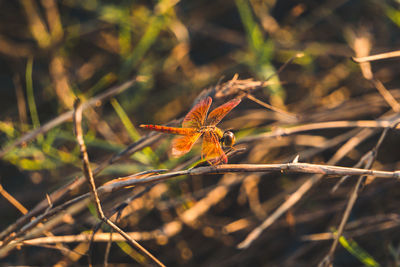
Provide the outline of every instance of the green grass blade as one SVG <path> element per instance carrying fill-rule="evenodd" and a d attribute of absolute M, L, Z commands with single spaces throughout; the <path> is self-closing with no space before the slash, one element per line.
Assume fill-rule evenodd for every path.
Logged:
<path fill-rule="evenodd" d="M 169 21 L 168 16 L 170 11 L 176 3 L 175 1 L 167 0 L 160 0 L 157 5 L 156 14 L 150 19 L 147 27 L 143 35 L 136 46 L 133 50 L 129 57 L 127 58 L 126 62 L 131 68 L 136 66 L 144 56 L 149 49 L 156 41 L 162 29 L 166 28 Z"/>
<path fill-rule="evenodd" d="M 386 8 L 386 14 L 391 21 L 395 24 L 396 24 L 396 26 L 400 27 L 400 11 L 395 9 L 388 6 Z"/>
<path fill-rule="evenodd" d="M 40 127 L 39 117 L 38 116 L 36 105 L 34 97 L 33 86 L 32 74 L 33 66 L 33 59 L 34 58 L 30 57 L 27 62 L 26 71 L 26 84 L 27 96 L 28 104 L 32 121 L 34 129 Z"/>
<path fill-rule="evenodd" d="M 142 255 L 134 250 L 130 245 L 125 242 L 116 242 L 119 248 L 127 255 L 133 259 L 141 265 L 148 265 L 147 261 L 146 263 L 146 258 Z"/>
<path fill-rule="evenodd" d="M 130 56 L 128 57 L 127 62 L 131 67 L 137 66 L 140 60 L 149 49 L 151 46 L 156 40 L 165 23 L 164 18 L 163 16 L 156 16 L 151 19 L 149 24 L 145 31 L 144 35 L 142 37 Z"/>
<path fill-rule="evenodd" d="M 126 113 L 123 108 L 115 98 L 111 98 L 110 102 L 122 122 L 128 133 L 128 134 L 133 141 L 135 141 L 139 140 L 141 136 L 140 135 L 134 126 Z M 140 153 L 135 153 L 132 157 L 140 162 L 144 164 L 147 164 L 158 162 L 158 158 L 155 154 L 150 147 L 147 147 L 142 150 L 143 153 L 139 152 Z"/>
<path fill-rule="evenodd" d="M 122 122 L 128 133 L 128 134 L 133 141 L 136 141 L 140 139 L 140 135 L 130 120 L 128 116 L 122 107 L 119 103 L 115 98 L 112 98 L 110 101 L 114 109 Z"/>
<path fill-rule="evenodd" d="M 347 240 L 344 236 L 340 236 L 339 241 L 342 246 L 349 252 L 364 264 L 363 265 L 376 267 L 381 266 L 378 262 L 376 262 L 372 256 L 362 248 L 353 240 Z"/>
<path fill-rule="evenodd" d="M 118 78 L 116 74 L 111 72 L 105 75 L 96 83 L 85 93 L 85 98 L 87 99 L 94 96 L 97 93 L 102 89 L 106 87 L 111 85 L 111 83 L 116 82 Z"/>
<path fill-rule="evenodd" d="M 236 5 L 243 25 L 245 30 L 250 51 L 249 57 L 246 61 L 262 79 L 266 79 L 276 72 L 275 69 L 271 63 L 271 59 L 275 50 L 273 40 L 265 40 L 262 30 L 253 16 L 252 8 L 247 0 L 235 0 Z M 280 103 L 285 99 L 285 93 L 280 83 L 278 75 L 271 78 L 272 84 L 268 86 L 269 91 L 276 100 Z"/>
<path fill-rule="evenodd" d="M 260 29 L 253 18 L 252 12 L 251 9 L 246 0 L 235 0 L 235 1 L 240 17 L 245 29 L 247 35 L 248 41 L 252 49 L 255 50 L 260 51 L 262 48 L 264 43 L 264 39 L 262 35 L 262 33 Z"/>

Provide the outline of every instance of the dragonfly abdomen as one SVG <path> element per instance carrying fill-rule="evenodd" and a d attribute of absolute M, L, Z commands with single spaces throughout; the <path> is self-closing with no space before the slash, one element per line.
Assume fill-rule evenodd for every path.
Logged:
<path fill-rule="evenodd" d="M 173 134 L 184 135 L 192 134 L 195 130 L 191 128 L 184 128 L 172 127 L 157 125 L 140 125 L 141 128 L 145 128 L 151 130 L 156 131 Z"/>

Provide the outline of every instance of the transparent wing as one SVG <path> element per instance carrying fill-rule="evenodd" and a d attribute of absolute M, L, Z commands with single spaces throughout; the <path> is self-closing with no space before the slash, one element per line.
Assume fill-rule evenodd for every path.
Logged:
<path fill-rule="evenodd" d="M 211 97 L 207 97 L 194 106 L 190 112 L 186 115 L 183 121 L 182 126 L 184 128 L 191 128 L 200 129 L 204 124 L 207 114 L 207 113 L 212 102 L 212 101 Z"/>
<path fill-rule="evenodd" d="M 176 157 L 181 156 L 189 152 L 195 143 L 199 138 L 201 135 L 201 133 L 195 132 L 192 133 L 181 137 L 178 137 L 173 140 L 172 147 L 172 155 Z"/>
<path fill-rule="evenodd" d="M 206 125 L 214 126 L 218 124 L 229 112 L 241 102 L 241 99 L 234 99 L 214 109 L 208 116 L 207 120 Z"/>
<path fill-rule="evenodd" d="M 210 131 L 206 131 L 203 136 L 202 153 L 202 159 L 204 159 L 210 162 L 214 165 L 215 165 L 222 162 L 227 164 L 227 157 L 221 147 L 218 136 L 214 132 Z"/>

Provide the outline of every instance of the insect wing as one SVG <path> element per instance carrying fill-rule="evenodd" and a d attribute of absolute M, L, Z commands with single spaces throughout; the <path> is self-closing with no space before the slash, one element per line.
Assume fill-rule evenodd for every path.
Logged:
<path fill-rule="evenodd" d="M 207 119 L 206 125 L 214 126 L 218 124 L 229 112 L 241 102 L 241 99 L 234 99 L 216 108 L 211 112 L 210 113 Z"/>
<path fill-rule="evenodd" d="M 211 97 L 207 97 L 194 106 L 190 112 L 186 115 L 183 121 L 182 126 L 184 128 L 191 128 L 200 129 L 204 124 L 207 114 L 207 113 L 212 102 L 212 101 Z"/>
<path fill-rule="evenodd" d="M 172 155 L 176 157 L 181 156 L 189 152 L 195 143 L 199 138 L 202 134 L 198 132 L 192 132 L 191 134 L 185 135 L 181 137 L 178 137 L 173 140 L 172 147 Z"/>
<path fill-rule="evenodd" d="M 210 131 L 206 131 L 204 134 L 203 140 L 202 151 L 202 159 L 208 160 L 210 162 L 214 165 L 220 163 L 220 162 L 227 163 L 227 157 L 221 147 L 218 136 L 214 132 Z"/>

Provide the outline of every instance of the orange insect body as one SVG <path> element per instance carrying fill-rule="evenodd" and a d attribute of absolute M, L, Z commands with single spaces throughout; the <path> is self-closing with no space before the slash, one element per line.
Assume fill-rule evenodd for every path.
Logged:
<path fill-rule="evenodd" d="M 162 132 L 172 134 L 181 135 L 185 135 L 192 134 L 195 132 L 199 133 L 203 133 L 207 131 L 212 131 L 216 133 L 220 139 L 223 137 L 223 131 L 217 127 L 213 126 L 204 126 L 197 130 L 192 128 L 184 128 L 172 127 L 157 125 L 140 125 L 141 128 L 145 128 L 150 130 Z"/>
<path fill-rule="evenodd" d="M 156 125 L 140 125 L 140 127 L 149 129 L 150 130 L 162 132 L 172 134 L 183 135 L 192 134 L 195 130 L 191 128 L 181 128 L 164 126 Z"/>
<path fill-rule="evenodd" d="M 172 153 L 175 156 L 180 156 L 190 151 L 196 141 L 203 135 L 202 158 L 209 161 L 212 164 L 217 164 L 221 162 L 227 163 L 227 158 L 221 146 L 220 142 L 223 142 L 223 146 L 232 147 L 235 140 L 233 133 L 229 131 L 224 132 L 216 126 L 222 119 L 229 112 L 240 103 L 241 99 L 234 99 L 216 108 L 207 116 L 208 110 L 212 101 L 211 97 L 207 97 L 194 106 L 192 110 L 185 117 L 182 124 L 182 128 L 156 125 L 140 125 L 140 127 L 155 131 L 173 134 L 182 135 L 173 140 Z"/>

